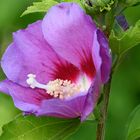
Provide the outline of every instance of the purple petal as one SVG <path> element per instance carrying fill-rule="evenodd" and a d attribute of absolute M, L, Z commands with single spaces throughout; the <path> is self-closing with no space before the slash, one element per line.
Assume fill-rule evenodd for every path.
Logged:
<path fill-rule="evenodd" d="M 8 95 L 9 95 L 9 91 L 7 87 L 7 84 L 6 84 L 8 80 L 3 80 L 5 81 L 1 81 L 0 84 L 0 92 L 2 92 Z"/>
<path fill-rule="evenodd" d="M 0 83 L 0 91 L 2 92 L 6 92 L 8 94 L 13 98 L 15 106 L 21 110 L 27 112 L 36 112 L 38 109 L 40 104 L 43 99 L 47 99 L 50 98 L 47 94 L 43 94 L 38 92 L 39 91 L 33 90 L 30 88 L 26 88 L 12 82 L 8 80 L 6 80 Z"/>
<path fill-rule="evenodd" d="M 81 69 L 83 71 L 88 74 L 88 75 L 93 77 L 95 73 L 94 65 L 92 59 L 92 54 L 91 54 L 93 38 L 94 34 L 96 28 L 94 23 L 93 23 L 91 18 L 87 15 L 85 13 L 77 4 L 73 3 L 61 3 L 51 8 L 48 13 L 43 20 L 42 24 L 42 28 L 45 38 L 47 41 L 53 48 L 56 52 L 66 60 L 70 62 Z"/>
<path fill-rule="evenodd" d="M 94 36 L 93 46 L 95 46 L 97 47 L 93 47 L 93 51 L 92 51 L 93 53 L 92 54 L 94 59 L 93 59 L 97 73 L 98 73 L 98 78 L 101 77 L 101 79 L 102 83 L 106 83 L 109 79 L 109 77 L 111 69 L 111 56 L 109 48 L 107 39 L 106 38 L 103 33 L 99 30 L 98 29 Z"/>
<path fill-rule="evenodd" d="M 84 108 L 85 108 L 84 104 L 86 99 L 87 94 L 85 93 L 80 93 L 79 92 L 80 96 L 76 96 L 76 97 L 69 100 L 52 99 L 43 101 L 42 105 L 40 109 L 37 114 L 38 115 L 43 115 L 59 117 L 64 118 L 72 118 L 81 117 L 83 113 Z"/>
<path fill-rule="evenodd" d="M 79 71 L 76 67 L 69 63 L 61 59 L 53 50 L 50 46 L 45 40 L 42 33 L 41 28 L 41 21 L 39 21 L 27 27 L 27 29 L 23 30 L 19 30 L 18 32 L 14 33 L 14 41 L 8 48 L 4 54 L 2 58 L 1 64 L 4 71 L 9 80 L 10 80 L 24 86 L 29 86 L 26 84 L 27 74 L 32 73 L 36 75 L 39 82 L 42 83 L 46 84 L 49 80 L 53 80 L 57 78 L 66 79 L 70 79 L 70 78 L 74 79 L 79 72 Z M 67 67 L 69 69 L 66 71 Z"/>
<path fill-rule="evenodd" d="M 100 80 L 97 76 L 99 75 L 97 75 L 93 81 L 91 87 L 89 88 L 87 96 L 85 101 L 84 108 L 81 118 L 82 121 L 86 119 L 89 114 L 93 112 L 93 110 L 98 100 L 100 93 L 99 95 L 100 91 L 100 84 L 101 86 Z"/>
<path fill-rule="evenodd" d="M 73 98 L 71 98 L 68 100 L 53 99 L 45 100 L 43 101 L 41 106 L 37 113 L 35 114 L 39 115 L 43 115 L 52 116 L 63 118 L 73 118 L 80 117 L 82 122 L 83 121 L 84 121 L 90 113 L 92 113 L 93 110 L 95 105 L 97 102 L 99 96 L 100 84 L 99 80 L 96 77 L 92 84 L 88 92 L 86 93 L 79 93 Z"/>

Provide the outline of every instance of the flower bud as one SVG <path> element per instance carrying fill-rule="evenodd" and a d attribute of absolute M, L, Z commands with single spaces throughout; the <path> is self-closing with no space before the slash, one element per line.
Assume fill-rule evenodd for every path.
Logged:
<path fill-rule="evenodd" d="M 95 11 L 100 11 L 101 12 L 105 10 L 108 11 L 112 10 L 111 9 L 112 4 L 113 5 L 115 0 L 87 0 L 90 1 L 90 2 L 92 6 L 94 10 L 95 8 Z"/>

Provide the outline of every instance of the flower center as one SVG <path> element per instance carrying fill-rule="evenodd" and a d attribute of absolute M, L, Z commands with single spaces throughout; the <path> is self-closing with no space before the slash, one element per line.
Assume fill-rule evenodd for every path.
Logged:
<path fill-rule="evenodd" d="M 57 79 L 53 81 L 49 81 L 46 85 L 39 83 L 36 79 L 36 75 L 32 74 L 28 74 L 28 76 L 26 77 L 28 77 L 27 81 L 26 81 L 28 85 L 32 88 L 40 88 L 46 90 L 46 94 L 47 93 L 56 98 L 65 99 L 69 97 L 71 97 L 78 93 L 82 90 L 81 85 L 82 84 L 77 84 L 73 83 L 69 80 L 65 80 Z"/>

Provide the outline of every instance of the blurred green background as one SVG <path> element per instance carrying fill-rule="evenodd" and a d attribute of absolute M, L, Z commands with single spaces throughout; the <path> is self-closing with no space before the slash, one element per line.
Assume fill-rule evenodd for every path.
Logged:
<path fill-rule="evenodd" d="M 125 133 L 126 129 L 126 123 L 129 115 L 132 111 L 140 102 L 140 45 L 134 48 L 130 51 L 128 53 L 125 58 L 123 62 L 116 73 L 114 74 L 111 92 L 109 107 L 108 117 L 107 121 L 106 140 L 124 140 Z M 43 14 L 39 13 L 31 14 L 23 17 L 19 17 L 27 7 L 32 4 L 33 0 L 0 0 L 0 57 L 3 52 L 8 45 L 12 40 L 12 33 L 21 28 L 25 28 L 28 24 L 42 18 Z M 0 127 L 14 118 L 20 111 L 15 108 L 11 98 L 4 94 L 0 94 Z M 69 140 L 95 140 L 96 124 L 87 123 L 83 123 L 81 128 L 79 129 L 77 133 L 70 137 Z M 140 19 L 140 14 L 139 12 L 140 6 L 130 8 L 125 11 L 124 12 L 130 25 L 134 25 L 137 20 Z M 4 79 L 3 73 L 1 71 L 0 76 L 0 80 Z M 0 131 L 1 134 L 1 128 Z"/>

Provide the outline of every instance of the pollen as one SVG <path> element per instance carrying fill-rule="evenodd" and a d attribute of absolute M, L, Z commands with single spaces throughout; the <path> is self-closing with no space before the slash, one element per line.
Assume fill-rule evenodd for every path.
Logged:
<path fill-rule="evenodd" d="M 45 85 L 46 84 L 42 84 L 36 81 L 38 80 L 34 79 L 36 78 L 36 75 L 32 74 L 30 74 L 26 77 L 28 77 L 27 81 L 26 81 L 28 85 L 32 88 L 40 88 L 46 90 L 46 93 L 54 97 L 55 98 L 63 99 L 67 99 L 67 98 L 71 97 L 80 92 L 81 88 L 81 85 L 80 85 L 73 83 L 69 80 L 55 79 L 57 80 L 50 81 Z"/>
<path fill-rule="evenodd" d="M 81 89 L 80 85 L 77 85 L 73 83 L 69 80 L 65 80 L 57 79 L 53 81 L 50 81 L 47 85 L 47 93 L 55 97 L 59 97 L 61 99 L 67 98 L 72 96 L 79 92 L 80 92 L 80 87 Z"/>

